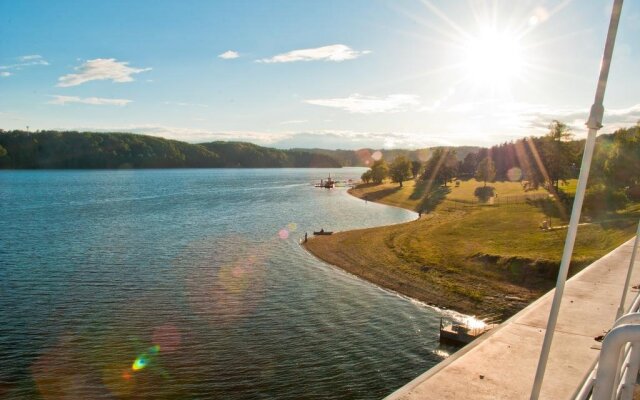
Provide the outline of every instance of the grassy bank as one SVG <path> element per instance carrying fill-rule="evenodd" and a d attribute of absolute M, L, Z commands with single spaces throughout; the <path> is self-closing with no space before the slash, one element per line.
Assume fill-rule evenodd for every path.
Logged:
<path fill-rule="evenodd" d="M 479 203 L 473 195 L 475 188 L 483 184 L 473 180 L 460 183 L 460 187 L 429 187 L 424 183 L 406 182 L 401 189 L 397 184 L 363 185 L 351 190 L 352 195 L 368 200 L 425 212 L 419 220 L 403 224 L 337 233 L 331 236 L 312 238 L 307 244 L 307 249 L 319 258 L 379 285 L 432 304 L 470 314 L 482 315 L 497 314 L 505 319 L 553 287 L 560 261 L 566 229 L 544 231 L 539 228 L 540 221 L 548 218 L 553 226 L 566 225 L 567 210 L 557 210 L 559 203 L 546 199 L 528 202 L 524 196 L 541 193 L 525 192 L 519 183 L 505 182 L 492 185 L 500 196 L 516 196 L 517 202 L 494 205 Z M 575 272 L 612 250 L 634 234 L 637 215 L 637 211 L 607 216 L 606 222 L 597 222 L 580 227 L 575 247 L 571 273 Z"/>

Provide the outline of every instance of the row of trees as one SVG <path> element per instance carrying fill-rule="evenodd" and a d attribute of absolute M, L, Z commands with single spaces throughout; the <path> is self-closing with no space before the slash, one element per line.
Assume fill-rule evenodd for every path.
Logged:
<path fill-rule="evenodd" d="M 481 149 L 477 152 L 467 154 L 464 159 L 459 165 L 458 175 L 463 178 L 469 178 L 474 176 L 480 163 L 488 157 L 493 161 L 495 172 L 495 179 L 500 181 L 511 180 L 526 180 L 534 187 L 546 184 L 553 186 L 557 191 L 560 181 L 576 177 L 584 143 L 582 140 L 573 140 L 573 134 L 567 125 L 559 121 L 553 121 L 550 125 L 548 134 L 542 137 L 523 138 L 514 142 L 505 143 L 488 148 Z"/>
<path fill-rule="evenodd" d="M 403 182 L 412 178 L 418 178 L 422 172 L 422 179 L 438 181 L 446 186 L 449 181 L 457 176 L 460 163 L 457 159 L 455 150 L 436 149 L 431 157 L 424 166 L 420 161 L 411 161 L 407 158 L 403 156 L 396 157 L 390 165 L 383 159 L 376 161 L 369 170 L 362 174 L 361 178 L 366 183 L 373 182 L 377 184 L 382 183 L 384 179 L 389 178 L 394 182 L 399 183 L 401 188 Z M 491 157 L 485 157 L 476 167 L 475 175 L 476 179 L 485 183 L 494 181 L 496 173 L 495 165 Z"/>
<path fill-rule="evenodd" d="M 377 161 L 363 176 L 363 181 L 379 183 L 388 176 L 395 182 L 401 182 L 409 176 L 419 177 L 424 180 L 429 180 L 446 186 L 453 178 L 464 179 L 474 178 L 485 183 L 497 180 L 526 181 L 526 186 L 532 188 L 544 186 L 559 197 L 571 202 L 571 197 L 558 192 L 560 182 L 577 177 L 584 144 L 584 140 L 573 140 L 573 134 L 567 125 L 559 121 L 553 121 L 550 125 L 548 134 L 541 137 L 531 137 L 482 149 L 466 154 L 463 160 L 459 160 L 455 149 L 445 148 L 438 148 L 433 151 L 431 157 L 423 164 L 399 157 L 388 166 L 383 160 Z M 602 135 L 598 139 L 597 149 L 594 156 L 585 206 L 588 210 L 590 203 L 594 209 L 602 205 L 612 209 L 621 207 L 629 200 L 640 201 L 640 124 L 633 127 L 619 130 L 612 134 Z"/>
<path fill-rule="evenodd" d="M 399 183 L 400 187 L 403 187 L 403 182 L 417 176 L 421 167 L 421 163 L 414 161 L 410 161 L 406 156 L 397 156 L 390 165 L 383 159 L 378 160 L 373 163 L 372 167 L 361 176 L 362 181 L 366 183 L 373 182 L 377 184 L 382 183 L 384 179 L 389 178 L 394 182 Z"/>

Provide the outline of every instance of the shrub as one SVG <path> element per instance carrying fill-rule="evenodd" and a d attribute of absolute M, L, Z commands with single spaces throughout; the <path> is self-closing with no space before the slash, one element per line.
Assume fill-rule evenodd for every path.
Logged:
<path fill-rule="evenodd" d="M 586 190 L 583 206 L 585 213 L 592 216 L 596 216 L 604 213 L 608 211 L 614 211 L 623 208 L 629 201 L 623 189 L 612 189 L 600 184 L 589 188 Z"/>
<path fill-rule="evenodd" d="M 495 188 L 491 186 L 480 186 L 482 187 L 477 187 L 474 192 L 474 195 L 482 202 L 487 202 L 489 198 L 494 196 Z"/>

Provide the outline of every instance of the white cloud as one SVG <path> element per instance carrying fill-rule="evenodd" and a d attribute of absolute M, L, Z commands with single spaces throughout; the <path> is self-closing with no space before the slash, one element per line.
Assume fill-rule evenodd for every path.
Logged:
<path fill-rule="evenodd" d="M 257 62 L 266 63 L 281 63 L 303 61 L 330 61 L 339 62 L 354 59 L 371 52 L 369 50 L 359 51 L 351 49 L 350 47 L 342 44 L 336 44 L 315 48 L 303 49 L 295 50 L 268 58 L 257 60 Z"/>
<path fill-rule="evenodd" d="M 49 64 L 45 61 L 44 61 L 42 56 L 40 55 L 27 55 L 19 57 L 19 60 L 23 62 L 30 62 L 28 61 L 35 62 L 42 62 L 46 63 L 43 65 L 47 65 Z"/>
<path fill-rule="evenodd" d="M 59 82 L 57 86 L 64 87 L 76 86 L 94 80 L 109 80 L 120 83 L 134 81 L 132 75 L 151 70 L 151 68 L 137 68 L 129 67 L 127 62 L 120 62 L 112 58 L 110 59 L 97 59 L 89 60 L 80 66 L 75 68 L 79 73 L 64 75 L 58 79 Z"/>
<path fill-rule="evenodd" d="M 383 98 L 375 97 L 363 96 L 359 94 L 354 94 L 344 98 L 320 99 L 314 99 L 304 100 L 305 103 L 327 107 L 338 108 L 353 113 L 361 113 L 365 114 L 376 113 L 384 113 L 404 111 L 420 104 L 418 96 L 407 94 L 393 94 Z"/>
<path fill-rule="evenodd" d="M 562 108 L 558 109 L 539 106 L 534 106 L 529 110 L 522 110 L 521 117 L 529 123 L 529 127 L 536 129 L 540 133 L 546 132 L 550 123 L 555 119 L 559 120 L 568 124 L 578 136 L 583 136 L 587 130 L 585 125 L 589 112 L 588 108 Z M 630 126 L 640 121 L 640 104 L 636 104 L 629 107 L 623 108 L 610 108 L 605 110 L 602 133 L 610 133 L 618 129 Z"/>
<path fill-rule="evenodd" d="M 630 107 L 625 108 L 621 109 L 613 109 L 605 110 L 605 115 L 610 116 L 621 117 L 630 116 L 633 118 L 638 118 L 640 115 L 640 104 L 637 104 Z"/>
<path fill-rule="evenodd" d="M 171 105 L 183 107 L 201 107 L 206 108 L 209 106 L 205 104 L 196 103 L 180 102 L 166 101 L 162 103 L 166 105 Z"/>
<path fill-rule="evenodd" d="M 421 132 L 379 132 L 363 131 L 341 130 L 322 130 L 318 131 L 314 131 L 291 133 L 282 139 L 272 143 L 271 145 L 278 148 L 320 148 L 339 149 L 384 148 L 419 148 L 445 145 L 446 146 L 455 145 L 448 134 L 436 134 Z"/>
<path fill-rule="evenodd" d="M 124 106 L 133 101 L 132 100 L 124 99 L 103 98 L 93 97 L 82 98 L 75 96 L 70 96 L 52 95 L 54 99 L 47 103 L 51 104 L 60 105 L 65 105 L 70 103 L 74 103 L 94 105 L 105 105 L 120 106 Z"/>
<path fill-rule="evenodd" d="M 1 73 L 0 71 L 0 77 L 8 77 L 12 75 L 12 73 L 6 71 L 2 71 Z"/>
<path fill-rule="evenodd" d="M 227 51 L 218 55 L 219 58 L 227 60 L 230 59 L 235 59 L 239 57 L 240 56 L 238 52 L 230 50 Z"/>
<path fill-rule="evenodd" d="M 19 62 L 14 64 L 6 65 L 0 65 L 0 70 L 19 70 L 25 67 L 35 66 L 39 65 L 40 66 L 48 66 L 49 64 L 42 56 L 38 55 L 27 55 L 16 58 Z"/>
<path fill-rule="evenodd" d="M 288 121 L 283 121 L 279 123 L 282 125 L 299 124 L 309 122 L 306 120 L 286 120 Z"/>

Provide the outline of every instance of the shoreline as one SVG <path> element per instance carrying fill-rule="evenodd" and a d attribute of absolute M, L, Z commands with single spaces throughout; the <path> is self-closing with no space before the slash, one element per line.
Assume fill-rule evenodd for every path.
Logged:
<path fill-rule="evenodd" d="M 320 260 L 381 288 L 435 308 L 483 318 L 489 317 L 507 319 L 553 288 L 563 246 L 562 233 L 545 232 L 537 226 L 545 216 L 544 209 L 526 202 L 504 206 L 459 207 L 445 201 L 411 221 L 375 227 L 337 232 L 329 236 L 312 236 L 307 243 L 301 243 L 304 249 Z M 574 251 L 570 274 L 571 276 L 634 235 L 635 229 L 631 223 L 620 226 L 603 226 L 597 224 L 581 227 Z M 411 181 L 401 188 L 396 184 L 362 185 L 349 189 L 347 193 L 355 198 L 413 211 L 423 208 L 425 196 L 421 182 Z M 518 183 L 496 184 L 503 194 L 522 189 Z M 475 182 L 468 182 L 451 193 L 460 196 L 456 190 L 468 190 Z M 554 220 L 554 226 L 561 221 Z"/>
<path fill-rule="evenodd" d="M 441 314 L 445 314 L 449 317 L 461 319 L 468 318 L 468 317 L 475 318 L 477 315 L 470 314 L 466 314 L 457 310 L 432 304 L 407 295 L 402 293 L 375 283 L 356 274 L 352 273 L 347 270 L 330 263 L 318 257 L 305 246 L 304 241 L 298 243 L 315 259 L 324 263 L 331 269 L 355 279 L 371 285 L 387 294 L 395 296 L 411 302 L 420 306 L 431 309 Z"/>
<path fill-rule="evenodd" d="M 302 241 L 300 244 L 311 256 L 327 264 L 332 268 L 338 269 L 342 272 L 373 285 L 382 290 L 401 297 L 410 301 L 416 302 L 425 307 L 429 307 L 441 313 L 449 313 L 461 316 L 477 316 L 477 313 L 465 308 L 461 309 L 452 305 L 437 303 L 437 296 L 429 296 L 417 293 L 414 288 L 406 288 L 410 284 L 401 281 L 395 282 L 377 278 L 370 274 L 365 273 L 360 269 L 349 263 L 338 263 L 328 257 L 321 251 L 315 251 L 307 245 L 313 241 L 322 237 L 312 235 L 308 242 Z M 399 208 L 413 212 L 417 215 L 416 219 L 410 221 L 384 225 L 378 227 L 355 229 L 344 231 L 335 232 L 334 235 L 349 233 L 364 232 L 386 227 L 399 226 L 407 224 L 412 224 L 427 218 L 426 216 L 420 216 L 416 210 L 398 205 L 390 204 L 375 200 L 370 200 L 354 194 L 354 187 L 347 189 L 347 193 L 354 198 L 365 201 L 369 201 L 391 207 Z"/>

